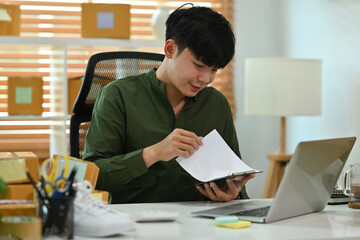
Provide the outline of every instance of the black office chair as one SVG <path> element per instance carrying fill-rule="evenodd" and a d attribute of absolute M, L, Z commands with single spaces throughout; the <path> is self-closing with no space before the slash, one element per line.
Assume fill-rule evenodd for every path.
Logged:
<path fill-rule="evenodd" d="M 95 101 L 100 92 L 101 89 L 109 83 L 117 79 L 120 79 L 128 76 L 141 74 L 146 72 L 155 67 L 160 65 L 164 58 L 163 54 L 140 52 L 105 52 L 101 53 L 97 53 L 90 57 L 86 69 L 82 85 L 73 107 L 73 115 L 70 120 L 70 156 L 78 158 L 82 158 L 82 154 L 84 146 L 86 134 L 91 122 L 91 117 Z"/>

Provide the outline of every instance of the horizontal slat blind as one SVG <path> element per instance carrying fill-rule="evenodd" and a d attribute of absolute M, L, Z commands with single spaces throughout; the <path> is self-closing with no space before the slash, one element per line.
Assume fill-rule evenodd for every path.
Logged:
<path fill-rule="evenodd" d="M 34 151 L 41 158 L 49 157 L 49 136 L 54 133 L 51 126 L 63 120 L 52 119 L 51 117 L 61 116 L 67 113 L 63 107 L 57 104 L 66 94 L 62 85 L 65 77 L 72 78 L 82 76 L 89 58 L 92 54 L 102 51 L 110 51 L 129 50 L 113 46 L 67 46 L 65 50 L 60 46 L 48 45 L 0 44 L 0 151 Z M 81 4 L 87 1 L 73 0 L 28 0 L 8 0 L 0 2 L 3 3 L 20 5 L 21 13 L 21 30 L 20 37 L 25 39 L 29 37 L 36 38 L 63 38 L 69 39 L 81 38 Z M 28 116 L 20 117 L 7 117 L 7 83 L 9 77 L 22 77 L 20 76 L 35 77 L 43 77 L 43 104 L 44 114 L 40 117 L 36 117 L 32 120 Z M 131 40 L 139 40 L 150 41 L 154 40 L 151 25 L 151 19 L 159 4 L 166 4 L 173 10 L 187 2 L 185 1 L 151 1 L 147 0 L 137 1 L 93 0 L 92 3 L 118 3 L 131 4 Z M 227 67 L 218 73 L 216 79 L 212 85 L 224 93 L 230 104 L 234 115 L 235 113 L 235 104 L 233 90 L 233 71 L 232 62 Z M 211 7 L 220 12 L 231 22 L 233 18 L 233 0 L 199 0 L 191 2 L 198 5 Z M 161 48 L 151 48 L 144 46 L 138 46 L 138 50 L 145 51 L 161 52 Z M 61 72 L 64 68 L 63 63 L 67 63 L 67 73 Z M 64 51 L 68 59 L 64 60 Z"/>

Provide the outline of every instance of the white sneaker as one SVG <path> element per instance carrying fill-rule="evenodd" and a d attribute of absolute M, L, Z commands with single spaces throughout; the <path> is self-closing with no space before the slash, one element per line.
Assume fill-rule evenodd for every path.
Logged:
<path fill-rule="evenodd" d="M 126 231 L 132 230 L 135 228 L 134 221 L 132 220 L 130 215 L 116 211 L 112 209 L 101 201 L 93 197 L 91 193 L 93 189 L 91 183 L 86 180 L 84 182 L 80 182 L 76 184 L 76 197 L 74 201 L 74 235 L 92 237 L 102 237 L 120 234 Z"/>

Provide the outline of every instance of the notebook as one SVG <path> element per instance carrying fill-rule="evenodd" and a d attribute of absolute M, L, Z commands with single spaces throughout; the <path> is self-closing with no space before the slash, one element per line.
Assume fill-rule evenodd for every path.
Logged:
<path fill-rule="evenodd" d="M 245 200 L 222 207 L 215 208 L 202 211 L 193 212 L 192 214 L 199 216 L 213 217 L 231 215 L 236 216 L 242 220 L 248 220 L 253 222 L 266 223 L 272 222 L 297 216 L 323 210 L 330 198 L 332 192 L 346 162 L 355 142 L 356 137 L 349 137 L 347 138 L 342 138 L 300 142 L 297 146 L 284 175 L 274 199 L 261 199 Z"/>

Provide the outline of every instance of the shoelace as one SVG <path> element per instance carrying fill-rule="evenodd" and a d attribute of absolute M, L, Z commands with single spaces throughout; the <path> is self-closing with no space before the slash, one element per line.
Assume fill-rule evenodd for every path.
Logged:
<path fill-rule="evenodd" d="M 95 198 L 91 195 L 93 188 L 90 182 L 86 180 L 85 181 L 77 183 L 76 186 L 77 192 L 76 194 L 75 205 L 80 208 L 86 210 L 90 210 L 88 211 L 95 214 L 93 215 L 105 214 L 111 211 L 112 210 L 101 201 Z"/>
<path fill-rule="evenodd" d="M 89 181 L 85 180 L 82 182 L 80 182 L 76 184 L 76 188 L 77 192 L 76 194 L 75 205 L 79 208 L 88 213 L 95 216 L 110 214 L 114 214 L 118 216 L 119 217 L 124 217 L 132 219 L 135 217 L 129 214 L 120 212 L 112 209 L 102 201 L 99 200 L 95 198 L 91 195 L 93 188 L 92 184 Z"/>

